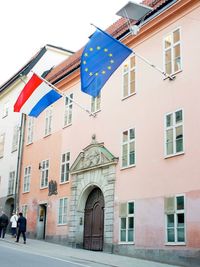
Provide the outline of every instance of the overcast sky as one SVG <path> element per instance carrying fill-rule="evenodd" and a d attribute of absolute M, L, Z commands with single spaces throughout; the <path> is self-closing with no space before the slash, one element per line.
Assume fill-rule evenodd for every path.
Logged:
<path fill-rule="evenodd" d="M 89 24 L 92 23 L 104 30 L 105 29 L 120 18 L 119 16 L 115 15 L 129 0 L 28 0 L 3 0 L 0 4 L 0 8 L 1 12 L 0 17 L 0 34 L 1 38 L 0 47 L 0 85 L 9 79 L 14 74 L 42 47 L 47 44 L 58 46 L 72 51 L 76 51 L 87 43 L 89 36 L 95 31 L 94 27 Z M 139 0 L 133 0 L 136 2 L 142 2 Z"/>

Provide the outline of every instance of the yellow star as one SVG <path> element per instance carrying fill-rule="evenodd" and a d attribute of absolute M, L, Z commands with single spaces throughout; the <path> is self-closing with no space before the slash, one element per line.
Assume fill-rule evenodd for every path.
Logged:
<path fill-rule="evenodd" d="M 94 74 L 91 72 L 90 71 L 89 76 L 92 76 Z"/>
<path fill-rule="evenodd" d="M 102 73 L 103 74 L 107 73 L 103 70 Z"/>
<path fill-rule="evenodd" d="M 86 63 L 86 61 L 83 61 L 84 66 Z"/>
<path fill-rule="evenodd" d="M 85 53 L 84 56 L 87 57 L 88 57 L 88 53 Z"/>
<path fill-rule="evenodd" d="M 104 52 L 107 52 L 109 50 L 106 48 L 105 47 Z"/>
<path fill-rule="evenodd" d="M 96 49 L 99 50 L 102 48 L 99 46 L 98 45 Z"/>
<path fill-rule="evenodd" d="M 114 62 L 114 60 L 110 60 L 110 63 L 113 64 Z"/>
<path fill-rule="evenodd" d="M 106 67 L 110 70 L 111 68 L 111 66 Z"/>
<path fill-rule="evenodd" d="M 111 52 L 109 55 L 109 57 L 112 57 L 113 56 Z"/>
<path fill-rule="evenodd" d="M 86 73 L 88 70 L 88 68 L 85 68 Z"/>
<path fill-rule="evenodd" d="M 98 73 L 95 73 L 95 76 L 98 76 Z"/>
<path fill-rule="evenodd" d="M 93 48 L 88 49 L 91 51 L 93 51 Z"/>

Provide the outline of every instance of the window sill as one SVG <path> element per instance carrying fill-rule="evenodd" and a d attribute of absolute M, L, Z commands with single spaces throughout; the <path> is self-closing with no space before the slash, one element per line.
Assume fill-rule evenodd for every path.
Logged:
<path fill-rule="evenodd" d="M 64 124 L 63 129 L 70 127 L 72 124 L 71 122 L 70 124 L 65 125 Z"/>
<path fill-rule="evenodd" d="M 13 153 L 17 151 L 17 149 L 14 149 L 10 152 Z"/>
<path fill-rule="evenodd" d="M 136 243 L 132 242 L 120 242 L 117 244 L 122 245 L 134 245 Z"/>
<path fill-rule="evenodd" d="M 165 243 L 165 246 L 186 246 L 186 243 L 184 242 L 172 242 L 168 243 Z"/>
<path fill-rule="evenodd" d="M 34 143 L 32 142 L 28 143 L 25 145 L 28 146 Z"/>
<path fill-rule="evenodd" d="M 89 112 L 93 113 L 89 115 L 92 116 L 92 114 L 95 114 L 95 115 L 100 112 L 101 112 L 101 109 L 97 110 L 93 112 L 91 111 Z"/>
<path fill-rule="evenodd" d="M 126 167 L 121 167 L 120 171 L 121 169 L 121 171 L 135 167 L 136 167 L 136 164 L 131 165 Z"/>
<path fill-rule="evenodd" d="M 135 92 L 131 94 L 122 98 L 121 100 L 123 101 L 126 100 L 126 99 L 131 97 L 137 93 Z"/>
<path fill-rule="evenodd" d="M 176 75 L 184 71 L 182 69 L 174 73 L 168 74 L 166 74 L 172 77 L 175 77 L 176 79 Z M 169 77 L 164 77 L 163 80 L 167 80 L 168 78 Z"/>
<path fill-rule="evenodd" d="M 46 187 L 40 187 L 40 190 L 48 189 L 48 186 L 44 186 Z"/>
<path fill-rule="evenodd" d="M 183 152 L 180 152 L 178 153 L 165 156 L 164 159 L 172 158 L 177 156 L 184 155 L 185 154 L 184 150 Z"/>
<path fill-rule="evenodd" d="M 26 194 L 31 192 L 29 191 L 24 191 L 26 192 L 22 192 L 22 194 Z"/>
<path fill-rule="evenodd" d="M 61 185 L 69 184 L 69 179 L 68 181 L 62 182 L 60 182 L 60 186 Z"/>
<path fill-rule="evenodd" d="M 52 134 L 50 133 L 49 133 L 43 136 L 45 137 L 42 138 L 47 138 L 48 137 Z"/>
<path fill-rule="evenodd" d="M 64 224 L 60 223 L 62 224 L 57 224 L 58 227 L 63 226 L 67 226 L 67 223 L 62 223 Z"/>

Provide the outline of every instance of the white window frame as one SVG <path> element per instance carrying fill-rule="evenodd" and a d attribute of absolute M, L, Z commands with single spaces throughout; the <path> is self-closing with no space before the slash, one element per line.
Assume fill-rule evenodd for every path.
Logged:
<path fill-rule="evenodd" d="M 69 176 L 70 160 L 70 153 L 69 151 L 67 152 L 62 154 L 61 157 L 60 175 L 60 184 L 68 183 L 69 181 Z M 63 157 L 65 154 L 65 161 L 63 161 Z M 62 168 L 64 165 L 64 172 L 62 172 Z M 62 182 L 62 175 L 64 175 L 64 179 Z"/>
<path fill-rule="evenodd" d="M 31 172 L 31 166 L 28 166 L 24 168 L 24 173 L 23 188 L 23 193 L 25 193 L 30 192 L 30 188 Z"/>
<path fill-rule="evenodd" d="M 134 244 L 135 242 L 135 201 L 128 201 L 126 206 L 127 210 L 127 216 L 125 217 L 123 216 L 119 217 L 119 244 Z M 127 241 L 128 239 L 128 222 L 129 218 L 133 218 L 133 241 Z M 126 218 L 126 230 L 125 228 L 126 234 L 126 241 L 121 241 L 121 220 L 122 218 Z M 128 209 L 128 205 L 129 203 L 133 203 L 133 205 L 134 209 L 133 214 L 129 214 Z"/>
<path fill-rule="evenodd" d="M 18 140 L 19 126 L 17 125 L 16 124 L 13 128 L 13 132 L 12 147 L 11 152 L 13 152 L 17 150 L 18 148 Z"/>
<path fill-rule="evenodd" d="M 47 160 L 43 160 L 41 163 L 41 174 L 40 185 L 40 189 L 43 189 L 48 187 L 49 176 L 50 162 L 48 158 Z M 48 168 L 47 165 L 47 161 L 48 163 Z"/>
<path fill-rule="evenodd" d="M 170 212 L 165 214 L 165 245 L 185 245 L 186 243 L 186 198 L 184 194 L 179 194 L 174 196 L 175 207 L 175 211 L 174 212 Z M 177 239 L 177 231 L 178 225 L 177 218 L 177 214 L 184 214 L 184 237 L 185 241 L 183 242 L 178 242 Z M 169 227 L 167 225 L 167 216 L 170 215 L 174 215 L 174 227 L 171 228 L 174 228 L 175 232 L 174 231 L 175 237 L 175 241 L 173 242 L 168 242 L 168 236 L 167 231 Z M 184 199 L 184 209 L 181 210 L 177 210 L 177 197 L 183 197 Z"/>
<path fill-rule="evenodd" d="M 32 117 L 28 117 L 27 130 L 27 145 L 32 144 L 33 142 L 33 134 L 34 122 L 34 118 Z"/>
<path fill-rule="evenodd" d="M 47 109 L 45 113 L 45 131 L 44 135 L 45 137 L 51 134 L 52 130 L 52 120 L 53 112 L 52 107 L 51 107 Z"/>
<path fill-rule="evenodd" d="M 73 106 L 73 101 L 70 99 L 73 99 L 73 93 L 70 93 L 68 98 L 68 96 L 67 95 L 64 99 L 64 123 L 63 121 L 64 126 L 62 127 L 66 127 L 72 124 L 72 120 Z"/>
<path fill-rule="evenodd" d="M 178 27 L 176 28 L 170 32 L 166 33 L 163 39 L 163 68 L 167 74 L 172 75 L 182 71 L 182 52 L 181 35 L 182 37 L 181 29 L 182 28 Z M 174 69 L 174 47 L 178 45 L 179 43 L 180 47 L 180 69 L 176 71 Z M 165 56 L 167 50 L 171 50 L 171 73 L 167 73 L 166 67 Z M 172 45 L 170 47 L 166 48 L 165 47 L 165 41 L 167 36 L 170 36 L 168 35 L 172 35 Z M 180 39 L 178 42 L 174 43 L 173 40 L 173 33 L 179 29 Z"/>
<path fill-rule="evenodd" d="M 15 171 L 10 171 L 9 173 L 8 188 L 8 195 L 13 195 L 14 194 L 15 182 Z"/>
<path fill-rule="evenodd" d="M 4 157 L 4 153 L 5 139 L 5 133 L 1 133 L 3 134 L 0 134 L 0 158 L 3 158 Z"/>
<path fill-rule="evenodd" d="M 121 151 L 121 169 L 124 169 L 136 166 L 136 129 L 134 127 L 126 129 L 122 132 Z M 123 166 L 123 146 L 126 145 L 127 143 L 128 149 L 127 147 L 127 152 L 128 164 L 125 166 Z M 133 164 L 129 164 L 130 160 L 130 144 L 133 143 L 134 143 L 135 150 L 134 151 L 134 162 Z M 125 132 L 128 131 L 128 139 L 125 143 L 123 140 L 123 133 Z M 130 130 L 134 130 L 134 138 L 130 140 Z"/>
<path fill-rule="evenodd" d="M 123 63 L 122 74 L 122 100 L 127 98 L 131 96 L 136 94 L 136 56 L 131 56 L 125 61 L 124 65 Z M 135 88 L 134 92 L 131 93 L 131 88 L 130 84 L 131 80 L 131 72 L 134 71 L 135 73 L 135 78 L 134 82 L 135 84 Z M 124 77 L 127 73 L 128 75 L 128 94 L 126 95 L 124 95 Z M 134 57 L 135 59 L 135 64 L 131 69 L 131 59 Z M 127 69 L 127 71 L 124 71 L 124 69 L 126 65 L 128 66 Z"/>
<path fill-rule="evenodd" d="M 96 97 L 91 97 L 91 112 L 94 113 L 99 112 L 101 109 L 101 93 Z"/>
<path fill-rule="evenodd" d="M 170 113 L 165 114 L 164 119 L 164 124 L 165 130 L 164 134 L 165 144 L 164 143 L 165 158 L 167 158 L 175 156 L 184 154 L 185 149 L 184 146 L 184 140 L 185 136 L 184 131 L 184 112 L 183 108 L 179 108 L 173 112 L 168 112 Z M 183 140 L 182 142 L 183 150 L 184 151 L 176 152 L 176 128 L 182 126 L 182 130 Z M 169 154 L 167 154 L 167 131 L 169 130 L 172 129 L 173 131 L 173 153 Z M 179 111 L 182 111 L 182 122 L 178 123 L 177 124 L 175 120 L 176 118 L 175 114 Z M 172 114 L 173 118 L 173 125 L 167 127 L 166 123 L 167 121 L 167 116 Z"/>
<path fill-rule="evenodd" d="M 68 198 L 66 197 L 61 198 L 59 199 L 58 208 L 58 225 L 66 225 L 67 223 L 68 206 Z M 61 205 L 61 200 L 64 204 L 63 203 L 61 207 Z M 64 202 L 64 201 L 66 200 L 66 206 Z M 60 222 L 60 218 L 61 216 L 61 220 Z"/>
<path fill-rule="evenodd" d="M 8 101 L 4 103 L 3 108 L 2 118 L 4 118 L 8 116 L 9 108 L 9 101 Z"/>
<path fill-rule="evenodd" d="M 27 218 L 28 206 L 27 204 L 23 204 L 21 207 L 21 211 L 24 217 Z"/>

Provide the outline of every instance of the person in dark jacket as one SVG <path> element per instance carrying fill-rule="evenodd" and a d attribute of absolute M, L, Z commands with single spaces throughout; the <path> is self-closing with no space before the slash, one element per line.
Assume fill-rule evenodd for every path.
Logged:
<path fill-rule="evenodd" d="M 26 219 L 23 215 L 21 211 L 19 214 L 19 217 L 17 222 L 18 230 L 16 242 L 19 242 L 19 239 L 22 232 L 24 243 L 25 245 L 26 243 Z"/>
<path fill-rule="evenodd" d="M 0 239 L 1 237 L 4 238 L 5 236 L 5 235 L 8 223 L 9 223 L 8 217 L 2 210 L 2 215 L 0 217 Z"/>

